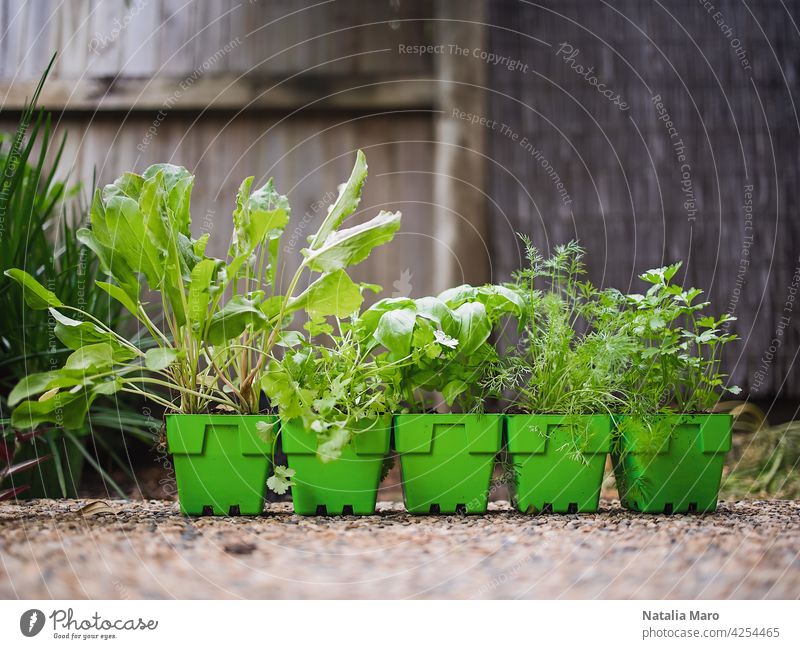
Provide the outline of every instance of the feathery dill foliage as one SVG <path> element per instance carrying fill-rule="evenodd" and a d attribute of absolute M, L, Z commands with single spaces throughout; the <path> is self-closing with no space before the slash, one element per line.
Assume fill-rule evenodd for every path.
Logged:
<path fill-rule="evenodd" d="M 711 303 L 697 301 L 702 291 L 672 283 L 682 263 L 649 270 L 638 277 L 649 285 L 645 294 L 624 294 L 615 289 L 600 290 L 584 279 L 583 249 L 575 241 L 556 247 L 552 256 L 545 259 L 526 236 L 519 235 L 525 245 L 528 266 L 514 274 L 510 288 L 523 296 L 525 307 L 521 323 L 523 334 L 519 344 L 497 363 L 483 385 L 492 394 L 511 394 L 510 405 L 526 412 L 564 414 L 619 413 L 644 417 L 660 413 L 709 411 L 725 391 L 738 395 L 739 387 L 726 385 L 727 376 L 720 371 L 723 346 L 737 338 L 725 329 L 734 318 L 728 314 L 717 317 L 703 313 Z"/>
<path fill-rule="evenodd" d="M 525 235 L 519 234 L 526 248 L 527 267 L 516 272 L 509 287 L 523 296 L 525 306 L 521 319 L 522 334 L 520 342 L 498 361 L 483 386 L 495 395 L 510 394 L 509 401 L 513 407 L 525 412 L 563 414 L 590 414 L 618 411 L 624 402 L 623 378 L 637 341 L 616 323 L 619 300 L 609 291 L 602 291 L 582 279 L 586 271 L 582 260 L 585 252 L 575 241 L 556 247 L 552 256 L 544 258 Z"/>

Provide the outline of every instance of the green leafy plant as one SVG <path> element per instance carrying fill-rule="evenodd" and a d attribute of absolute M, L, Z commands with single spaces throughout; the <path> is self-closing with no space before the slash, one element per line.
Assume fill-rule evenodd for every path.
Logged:
<path fill-rule="evenodd" d="M 703 290 L 693 288 L 687 289 L 671 282 L 682 265 L 678 263 L 647 271 L 639 277 L 650 285 L 645 294 L 616 295 L 620 313 L 610 319 L 637 341 L 625 379 L 628 398 L 626 411 L 644 413 L 671 412 L 708 412 L 718 402 L 722 393 L 740 394 L 738 386 L 726 386 L 726 377 L 720 370 L 722 347 L 737 339 L 736 334 L 727 333 L 726 325 L 736 319 L 728 314 L 718 317 L 702 313 L 711 303 L 697 301 Z"/>
<path fill-rule="evenodd" d="M 556 246 L 552 255 L 545 259 L 526 236 L 520 235 L 526 247 L 527 267 L 515 273 L 508 288 L 523 297 L 522 332 L 518 345 L 509 348 L 492 366 L 482 384 L 486 394 L 506 399 L 512 411 L 533 414 L 556 414 L 577 417 L 571 422 L 573 455 L 580 459 L 589 424 L 579 425 L 581 414 L 634 415 L 620 420 L 616 444 L 627 429 L 636 436 L 638 450 L 659 449 L 671 429 L 658 415 L 675 412 L 703 412 L 712 408 L 724 387 L 724 376 L 720 371 L 721 348 L 736 337 L 724 331 L 731 316 L 713 317 L 701 313 L 709 303 L 695 301 L 702 291 L 680 287 L 671 283 L 681 263 L 645 272 L 640 278 L 651 285 L 645 294 L 624 294 L 614 288 L 600 289 L 585 281 L 584 250 L 576 241 Z M 736 394 L 739 388 L 729 387 L 729 391 Z"/>
<path fill-rule="evenodd" d="M 672 433 L 672 422 L 660 415 L 710 412 L 724 393 L 740 394 L 739 386 L 726 386 L 726 376 L 720 370 L 721 354 L 724 345 L 736 340 L 736 336 L 726 332 L 725 325 L 736 319 L 728 314 L 717 317 L 704 314 L 710 303 L 697 301 L 703 290 L 695 288 L 686 289 L 672 282 L 682 265 L 679 261 L 668 266 L 652 269 L 639 276 L 649 287 L 644 294 L 635 293 L 624 295 L 618 292 L 609 292 L 610 307 L 605 313 L 604 325 L 615 328 L 635 341 L 626 370 L 621 374 L 624 397 L 619 414 L 627 415 L 618 421 L 614 442 L 616 454 L 624 455 L 623 436 L 634 438 L 639 453 L 657 453 Z M 647 485 L 638 483 L 645 477 L 631 474 L 628 492 L 633 496 L 650 491 Z"/>
<path fill-rule="evenodd" d="M 519 313 L 521 302 L 517 295 L 503 287 L 489 286 L 480 287 L 460 286 L 436 297 L 383 299 L 359 314 L 355 313 L 346 319 L 336 318 L 333 324 L 320 317 L 310 320 L 305 327 L 308 335 L 295 331 L 287 332 L 278 345 L 286 351 L 273 355 L 262 381 L 264 390 L 285 419 L 301 419 L 305 428 L 317 434 L 319 457 L 326 462 L 336 459 L 355 434 L 364 433 L 364 420 L 377 422 L 382 415 L 412 408 L 426 408 L 424 391 L 441 390 L 449 404 L 458 403 L 465 406 L 479 400 L 474 378 L 486 360 L 495 358 L 494 347 L 488 342 L 493 327 L 504 314 Z M 287 485 L 276 478 L 275 485 L 282 489 Z"/>
<path fill-rule="evenodd" d="M 55 334 L 72 351 L 61 368 L 31 375 L 19 382 L 9 397 L 14 425 L 24 428 L 59 419 L 67 429 L 81 424 L 92 401 L 99 396 L 120 393 L 138 394 L 163 406 L 166 412 L 201 413 L 216 410 L 248 414 L 258 413 L 265 362 L 273 348 L 292 332 L 285 331 L 296 311 L 305 310 L 311 317 L 343 316 L 357 310 L 364 297 L 343 269 L 364 260 L 375 246 L 390 241 L 400 224 L 400 213 L 382 212 L 366 223 L 342 229 L 343 222 L 356 211 L 367 170 L 365 156 L 359 151 L 353 172 L 303 253 L 304 257 L 284 293 L 277 291 L 278 243 L 290 216 L 288 200 L 276 191 L 271 181 L 251 192 L 252 178 L 245 179 L 239 190 L 233 215 L 234 235 L 226 260 L 206 256 L 209 235 L 194 238 L 190 231 L 190 202 L 194 177 L 184 168 L 166 164 L 152 165 L 141 175 L 127 173 L 95 194 L 91 212 L 91 227 L 78 231 L 78 238 L 96 254 L 101 268 L 114 282 L 95 282 L 136 319 L 148 335 L 130 339 L 80 307 L 69 305 L 23 270 L 11 269 L 5 273 L 21 285 L 27 305 L 34 310 L 48 310 L 56 321 Z M 305 290 L 297 292 L 300 281 L 308 273 L 313 279 Z M 154 304 L 145 303 L 145 296 L 155 296 Z"/>
<path fill-rule="evenodd" d="M 0 268 L 4 272 L 15 267 L 28 268 L 38 281 L 71 303 L 78 304 L 113 328 L 123 328 L 126 321 L 122 309 L 94 284 L 99 266 L 78 240 L 76 233 L 88 211 L 81 199 L 79 184 L 69 185 L 57 176 L 67 135 L 54 140 L 50 113 L 35 108 L 52 63 L 52 59 L 25 109 L 14 134 L 0 134 Z M 24 435 L 25 443 L 18 443 L 16 458 L 25 461 L 41 457 L 52 457 L 53 461 L 37 469 L 35 488 L 29 492 L 36 495 L 73 494 L 81 473 L 68 472 L 70 455 L 85 458 L 122 495 L 96 455 L 87 451 L 85 443 L 90 433 L 97 447 L 121 470 L 131 474 L 129 466 L 119 456 L 120 447 L 128 443 L 120 434 L 120 422 L 125 422 L 124 432 L 129 439 L 152 442 L 154 437 L 147 428 L 145 418 L 128 399 L 114 403 L 104 400 L 93 405 L 91 424 L 79 426 L 67 436 L 59 427 L 34 436 Z M 45 371 L 63 364 L 70 350 L 53 335 L 54 322 L 48 313 L 27 308 L 18 287 L 8 277 L 0 276 L 0 416 L 5 416 L 9 409 L 7 398 L 14 385 L 28 375 Z"/>
<path fill-rule="evenodd" d="M 711 409 L 724 389 L 737 395 L 738 387 L 725 387 L 725 375 L 720 372 L 722 346 L 737 338 L 724 328 L 733 318 L 727 314 L 718 318 L 701 313 L 710 303 L 696 301 L 702 290 L 681 288 L 672 281 L 681 263 L 651 270 L 639 276 L 650 285 L 645 294 L 624 294 L 615 289 L 599 289 L 584 279 L 584 249 L 576 242 L 556 246 L 552 256 L 545 259 L 526 237 L 521 235 L 527 250 L 528 267 L 517 272 L 509 288 L 524 297 L 523 332 L 520 343 L 501 358 L 483 385 L 489 392 L 510 394 L 511 405 L 524 412 L 561 414 L 703 412 Z"/>
<path fill-rule="evenodd" d="M 609 292 L 599 290 L 583 278 L 585 271 L 583 262 L 584 250 L 575 242 L 557 246 L 552 257 L 544 258 L 527 237 L 520 235 L 526 247 L 528 266 L 515 273 L 509 289 L 522 297 L 523 305 L 520 321 L 522 332 L 519 342 L 498 359 L 482 384 L 487 392 L 507 399 L 511 408 L 524 413 L 577 415 L 615 412 L 621 405 L 624 393 L 621 375 L 627 367 L 636 341 L 605 315 L 609 312 L 616 313 L 615 301 L 609 298 Z"/>
<path fill-rule="evenodd" d="M 272 359 L 263 379 L 263 387 L 285 419 L 301 419 L 305 428 L 316 433 L 318 438 L 318 454 L 324 462 L 336 459 L 357 429 L 357 424 L 366 420 L 376 421 L 382 415 L 397 410 L 401 399 L 397 379 L 397 372 L 408 359 L 388 361 L 383 357 L 374 355 L 375 348 L 356 335 L 353 324 L 354 317 L 349 321 L 336 320 L 336 330 L 326 323 L 311 321 L 307 327 L 313 335 L 306 337 L 298 332 L 287 344 L 291 345 L 280 360 Z"/>
<path fill-rule="evenodd" d="M 396 384 L 403 396 L 407 409 L 424 413 L 433 404 L 427 396 L 432 392 L 440 392 L 448 406 L 455 406 L 464 411 L 480 411 L 484 405 L 484 392 L 480 385 L 481 378 L 498 356 L 490 338 L 505 317 L 511 315 L 520 316 L 523 301 L 518 294 L 502 286 L 490 285 L 477 287 L 463 285 L 445 291 L 436 297 L 411 298 L 392 298 L 379 301 L 363 313 L 356 324 L 358 335 L 381 346 L 388 360 L 406 361 L 397 368 Z"/>

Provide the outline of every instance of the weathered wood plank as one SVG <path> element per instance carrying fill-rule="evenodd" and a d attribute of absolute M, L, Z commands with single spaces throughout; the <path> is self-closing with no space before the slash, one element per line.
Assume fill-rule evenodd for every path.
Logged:
<path fill-rule="evenodd" d="M 435 55 L 435 68 L 437 96 L 437 113 L 434 119 L 436 141 L 434 191 L 437 250 L 434 259 L 434 275 L 440 289 L 464 283 L 482 283 L 488 275 L 489 257 L 487 246 L 486 199 L 484 194 L 485 172 L 484 146 L 486 138 L 485 129 L 457 115 L 485 115 L 486 66 L 477 58 L 448 53 Z M 434 42 L 438 45 L 456 44 L 468 51 L 485 49 L 484 2 L 476 1 L 456 3 L 438 2 Z"/>
<path fill-rule="evenodd" d="M 429 82 L 384 80 L 375 76 L 356 77 L 349 75 L 338 78 L 329 76 L 306 75 L 287 80 L 281 77 L 255 78 L 226 75 L 210 77 L 127 79 L 113 81 L 107 78 L 75 81 L 49 80 L 41 95 L 40 105 L 52 111 L 111 111 L 198 110 L 267 109 L 284 111 L 306 107 L 316 110 L 341 110 L 425 109 L 433 106 L 435 87 Z M 21 110 L 38 82 L 30 80 L 11 84 L 0 82 L 0 97 L 7 97 L 3 104 L 3 111 Z"/>
<path fill-rule="evenodd" d="M 137 78 L 150 75 L 185 78 L 232 40 L 238 45 L 231 55 L 215 62 L 214 74 L 235 75 L 256 73 L 276 76 L 314 70 L 320 73 L 412 74 L 430 70 L 430 62 L 418 57 L 396 57 L 394 51 L 399 42 L 424 42 L 427 38 L 425 18 L 430 17 L 429 4 L 418 0 L 387 6 L 355 0 L 339 0 L 327 3 L 316 0 L 231 3 L 225 0 L 36 0 L 5 0 L 0 18 L 0 79 L 35 80 L 54 50 L 61 54 L 51 79 Z M 380 49 L 390 50 L 382 54 L 368 53 Z"/>
<path fill-rule="evenodd" d="M 185 166 L 197 174 L 192 202 L 193 226 L 196 233 L 213 232 L 209 253 L 224 257 L 231 238 L 231 216 L 237 187 L 246 176 L 254 175 L 258 184 L 274 176 L 277 188 L 289 196 L 293 211 L 281 255 L 289 270 L 300 261 L 300 250 L 324 217 L 328 206 L 336 198 L 338 184 L 347 179 L 359 147 L 366 151 L 370 174 L 359 210 L 352 218 L 355 223 L 373 217 L 381 208 L 403 211 L 403 228 L 394 241 L 380 249 L 352 271 L 356 280 L 382 283 L 385 297 L 393 293 L 404 269 L 410 269 L 407 292 L 416 297 L 429 294 L 437 288 L 430 264 L 436 247 L 432 214 L 432 187 L 433 141 L 431 121 L 426 114 L 395 114 L 390 118 L 357 114 L 298 116 L 289 119 L 250 113 L 233 118 L 211 112 L 195 122 L 186 120 L 186 115 L 168 115 L 143 150 L 139 150 L 152 123 L 152 117 L 134 113 L 122 123 L 116 115 L 70 113 L 60 120 L 57 135 L 66 130 L 69 134 L 63 161 L 63 172 L 71 171 L 71 178 L 89 182 L 96 169 L 99 185 L 106 184 L 126 170 L 142 171 L 154 162 L 171 162 Z M 14 129 L 15 121 L 0 117 L 0 131 Z"/>

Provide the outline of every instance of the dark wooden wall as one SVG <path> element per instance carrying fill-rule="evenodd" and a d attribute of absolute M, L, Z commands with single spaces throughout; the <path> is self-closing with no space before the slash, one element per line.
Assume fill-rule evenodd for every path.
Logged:
<path fill-rule="evenodd" d="M 738 384 L 756 396 L 800 397 L 797 355 L 800 338 L 800 303 L 787 304 L 800 282 L 800 219 L 798 215 L 799 143 L 800 3 L 796 0 L 717 0 L 707 3 L 686 0 L 540 1 L 503 0 L 489 3 L 489 51 L 528 67 L 491 65 L 487 111 L 490 118 L 508 126 L 507 131 L 490 130 L 487 141 L 490 238 L 495 279 L 505 278 L 521 261 L 515 231 L 527 232 L 542 249 L 577 237 L 588 249 L 591 278 L 599 284 L 638 288 L 637 272 L 675 260 L 684 259 L 686 282 L 706 289 L 716 311 L 736 314 L 735 329 L 743 340 L 728 352 L 727 367 Z M 585 76 L 590 65 L 596 78 L 629 106 L 625 111 L 600 94 Z M 671 135 L 662 121 L 654 97 L 660 96 L 678 134 Z M 683 172 L 687 172 L 695 205 L 686 206 Z M 747 187 L 752 185 L 752 215 L 746 213 Z M 532 153 L 519 143 L 524 136 L 537 148 Z M 685 161 L 678 160 L 678 141 L 683 142 Z M 554 172 L 565 186 L 559 193 Z M 579 51 L 569 61 L 569 47 Z"/>

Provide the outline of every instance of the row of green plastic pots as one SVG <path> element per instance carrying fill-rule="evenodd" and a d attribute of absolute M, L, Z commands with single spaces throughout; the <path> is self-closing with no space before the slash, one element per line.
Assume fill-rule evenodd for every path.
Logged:
<path fill-rule="evenodd" d="M 622 504 L 630 510 L 653 513 L 706 512 L 716 508 L 724 458 L 731 444 L 731 417 L 727 415 L 666 415 L 654 417 L 665 432 L 655 448 L 645 443 L 635 420 L 601 415 L 577 416 L 544 415 L 406 414 L 366 423 L 337 461 L 322 463 L 316 453 L 317 438 L 297 421 L 279 422 L 277 417 L 228 415 L 171 415 L 167 417 L 167 443 L 173 456 L 181 510 L 184 514 L 259 515 L 263 510 L 273 447 L 256 429 L 259 421 L 281 426 L 280 437 L 289 468 L 296 470 L 292 495 L 295 513 L 305 515 L 374 514 L 384 460 L 393 443 L 401 466 L 405 506 L 410 513 L 486 513 L 497 455 L 505 447 L 513 472 L 514 502 L 520 511 L 530 513 L 593 513 L 598 507 L 606 457 L 611 454 Z"/>

